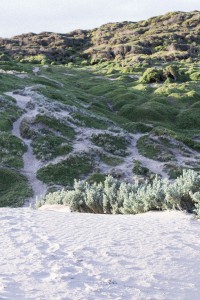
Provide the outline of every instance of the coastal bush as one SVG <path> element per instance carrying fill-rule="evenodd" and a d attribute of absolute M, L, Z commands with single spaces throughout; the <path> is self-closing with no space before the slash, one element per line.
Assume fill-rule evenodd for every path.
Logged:
<path fill-rule="evenodd" d="M 183 174 L 172 182 L 166 179 L 162 179 L 156 176 L 151 183 L 144 182 L 139 184 L 136 182 L 132 184 L 119 181 L 108 175 L 103 183 L 98 183 L 89 184 L 88 182 L 75 180 L 73 190 L 67 191 L 63 190 L 48 194 L 44 200 L 45 204 L 60 204 L 69 205 L 73 211 L 84 212 L 107 214 L 134 214 L 146 212 L 152 210 L 165 210 L 170 209 L 185 210 L 189 212 L 195 212 L 200 218 L 200 174 L 192 170 L 183 170 Z"/>
<path fill-rule="evenodd" d="M 12 123 L 19 117 L 21 112 L 19 108 L 16 105 L 12 98 L 7 96 L 0 96 L 0 130 L 3 131 L 10 131 L 12 128 Z M 1 82 L 0 88 L 0 93 L 2 92 L 1 89 L 3 87 L 5 87 L 4 82 Z"/>
<path fill-rule="evenodd" d="M 153 108 L 153 103 L 146 103 L 140 106 L 135 106 L 134 104 L 130 104 L 124 105 L 121 109 L 119 113 L 121 116 L 125 117 L 129 120 L 135 122 L 150 121 L 163 121 L 163 116 L 161 112 L 160 114 L 159 108 L 157 111 L 157 107 Z M 164 116 L 165 118 L 166 112 L 166 111 L 165 111 Z"/>
<path fill-rule="evenodd" d="M 104 181 L 106 177 L 106 176 L 105 174 L 97 173 L 93 173 L 87 180 L 87 182 L 91 184 L 92 183 L 97 183 L 104 182 Z"/>
<path fill-rule="evenodd" d="M 190 75 L 190 79 L 194 81 L 196 81 L 200 80 L 200 72 L 198 71 L 195 72 L 191 74 Z"/>
<path fill-rule="evenodd" d="M 73 113 L 72 115 L 74 119 L 78 120 L 81 125 L 81 126 L 86 127 L 100 129 L 107 129 L 108 125 L 105 121 L 103 123 L 102 120 L 100 118 L 96 118 L 89 115 L 85 115 L 80 113 L 75 112 L 77 113 Z"/>
<path fill-rule="evenodd" d="M 108 156 L 104 154 L 101 153 L 100 156 L 101 161 L 106 164 L 110 166 L 115 166 L 119 165 L 123 163 L 123 159 L 118 157 L 112 156 Z"/>
<path fill-rule="evenodd" d="M 179 75 L 178 72 L 178 68 L 175 66 L 170 66 L 172 65 L 168 66 L 163 70 L 163 74 L 166 79 L 168 78 L 172 79 L 176 81 Z"/>
<path fill-rule="evenodd" d="M 0 171 L 0 207 L 10 206 L 11 207 L 19 207 L 23 205 L 25 201 L 28 197 L 32 196 L 32 192 L 30 187 L 26 178 L 15 171 L 1 168 Z"/>
<path fill-rule="evenodd" d="M 37 159 L 39 159 L 42 161 L 47 161 L 52 159 L 58 156 L 65 155 L 71 152 L 72 151 L 72 147 L 67 140 L 59 136 L 54 135 L 52 132 L 46 129 L 41 129 L 32 140 L 31 145 L 33 149 L 33 152 Z"/>
<path fill-rule="evenodd" d="M 22 156 L 26 150 L 26 149 L 25 145 L 21 142 L 21 140 L 16 137 L 6 132 L 1 132 L 0 130 L 0 164 L 5 166 L 8 167 L 21 168 L 23 167 L 23 163 Z"/>
<path fill-rule="evenodd" d="M 151 131 L 152 130 L 152 126 L 141 122 L 129 122 L 125 124 L 124 129 L 128 131 L 128 132 L 135 133 L 147 133 Z"/>
<path fill-rule="evenodd" d="M 195 203 L 195 207 L 194 211 L 196 214 L 198 219 L 199 217 L 200 219 L 200 192 L 195 192 L 197 193 L 191 194 L 191 196 L 192 198 Z"/>
<path fill-rule="evenodd" d="M 163 152 L 165 151 L 162 151 L 161 146 L 157 141 L 152 140 L 149 136 L 145 135 L 146 136 L 142 136 L 137 142 L 137 146 L 139 153 L 151 159 L 159 160 L 159 156 L 162 160 L 163 156 Z"/>
<path fill-rule="evenodd" d="M 177 165 L 173 163 L 172 163 L 169 162 L 165 164 L 163 171 L 167 172 L 170 179 L 175 179 L 181 175 L 183 171 L 183 168 L 182 167 Z"/>
<path fill-rule="evenodd" d="M 49 128 L 54 130 L 58 132 L 65 137 L 70 138 L 68 139 L 72 139 L 75 137 L 75 133 L 74 129 L 60 120 L 55 118 L 43 115 L 37 115 L 34 121 L 34 124 L 43 124 L 44 126 L 48 126 Z"/>
<path fill-rule="evenodd" d="M 138 160 L 134 160 L 134 162 L 133 173 L 137 175 L 147 176 L 150 175 L 150 172 L 148 168 L 144 167 L 140 161 Z"/>
<path fill-rule="evenodd" d="M 72 186 L 75 178 L 81 178 L 91 172 L 93 168 L 93 163 L 90 156 L 85 153 L 81 153 L 79 154 L 75 155 L 70 155 L 67 159 L 62 161 L 62 162 L 55 164 L 50 164 L 45 167 L 41 168 L 37 173 L 37 175 L 38 179 L 46 183 L 51 184 L 56 184 L 66 186 Z"/>
<path fill-rule="evenodd" d="M 165 80 L 165 76 L 164 78 L 163 71 L 161 69 L 153 68 L 147 68 L 140 80 L 140 82 L 145 83 L 151 83 L 164 82 Z"/>
<path fill-rule="evenodd" d="M 186 81 L 190 79 L 188 75 L 184 72 L 186 71 L 184 70 L 179 69 L 176 65 L 169 65 L 164 68 L 157 68 L 155 67 L 151 68 L 147 68 L 143 74 L 143 75 L 140 80 L 140 82 L 149 84 L 154 83 L 161 83 L 167 80 L 167 82 L 182 81 Z"/>
<path fill-rule="evenodd" d="M 35 137 L 36 136 L 36 132 L 32 129 L 31 128 L 28 120 L 24 119 L 23 119 L 20 125 L 20 134 L 23 138 L 30 139 Z"/>
<path fill-rule="evenodd" d="M 181 112 L 180 113 L 177 118 L 177 124 L 179 128 L 188 129 L 195 129 L 200 128 L 200 117 L 199 119 L 200 113 L 200 109 L 198 108 L 194 108 L 192 109 L 188 109 Z"/>
<path fill-rule="evenodd" d="M 123 156 L 127 154 L 127 147 L 129 144 L 129 142 L 126 137 L 125 139 L 123 136 L 116 135 L 116 136 L 105 133 L 106 134 L 102 133 L 103 134 L 93 134 L 91 138 L 91 141 L 96 145 L 103 148 L 106 151 L 115 155 Z"/>

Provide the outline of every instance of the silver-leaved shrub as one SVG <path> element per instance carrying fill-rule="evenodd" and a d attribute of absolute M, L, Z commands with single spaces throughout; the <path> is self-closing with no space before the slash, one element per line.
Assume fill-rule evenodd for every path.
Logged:
<path fill-rule="evenodd" d="M 63 190 L 48 194 L 44 200 L 46 204 L 61 204 L 68 205 L 73 211 L 103 214 L 136 214 L 146 212 L 150 210 L 163 210 L 172 209 L 185 210 L 190 212 L 194 211 L 200 218 L 200 174 L 192 170 L 184 170 L 182 175 L 175 180 L 171 181 L 157 177 L 156 176 L 152 183 L 145 182 L 138 184 L 137 182 L 132 184 L 131 183 L 121 182 L 111 176 L 107 176 L 104 183 L 96 183 L 90 184 L 84 181 L 79 181 L 75 180 L 74 185 L 74 189 L 71 191 L 67 191 Z"/>

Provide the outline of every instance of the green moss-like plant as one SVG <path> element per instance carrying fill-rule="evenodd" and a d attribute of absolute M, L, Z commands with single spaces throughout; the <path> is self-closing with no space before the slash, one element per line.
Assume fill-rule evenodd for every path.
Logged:
<path fill-rule="evenodd" d="M 0 171 L 0 207 L 10 206 L 13 207 L 18 207 L 23 205 L 25 201 L 28 197 L 32 196 L 32 192 L 26 178 L 15 171 L 1 168 Z"/>
<path fill-rule="evenodd" d="M 46 167 L 40 169 L 37 173 L 37 175 L 38 179 L 48 184 L 57 184 L 65 186 L 72 186 L 74 179 L 77 179 L 83 177 L 81 176 L 86 176 L 92 171 L 93 165 L 91 158 L 84 154 L 81 155 L 72 155 L 67 159 L 60 163 L 56 164 L 55 165 L 51 164 Z"/>
<path fill-rule="evenodd" d="M 59 119 L 54 118 L 43 115 L 37 115 L 35 119 L 34 124 L 41 123 L 49 127 L 49 128 L 59 132 L 60 133 L 64 136 L 69 138 L 72 139 L 75 137 L 75 132 L 73 128 L 68 125 L 67 125 L 59 120 Z"/>
<path fill-rule="evenodd" d="M 6 132 L 0 132 L 0 164 L 8 167 L 21 168 L 23 167 L 23 161 L 22 156 L 26 149 L 25 145 L 16 137 Z"/>
<path fill-rule="evenodd" d="M 183 111 L 178 115 L 177 122 L 178 127 L 184 129 L 195 129 L 200 128 L 200 109 L 198 108 L 194 109 L 188 109 Z"/>
<path fill-rule="evenodd" d="M 57 136 L 54 135 L 51 131 L 45 129 L 41 130 L 40 130 L 38 134 L 34 137 L 32 142 L 31 145 L 33 148 L 33 152 L 36 156 L 36 157 L 42 161 L 48 161 L 58 156 L 66 155 L 72 151 L 72 147 L 67 140 L 61 137 Z"/>
<path fill-rule="evenodd" d="M 163 71 L 161 69 L 153 68 L 148 68 L 144 73 L 141 79 L 140 78 L 140 82 L 145 83 L 155 83 L 164 82 L 165 80 L 165 76 L 164 78 Z"/>
<path fill-rule="evenodd" d="M 123 156 L 127 154 L 127 146 L 129 145 L 129 141 L 125 138 L 121 136 L 116 135 L 116 136 L 105 133 L 106 134 L 102 133 L 103 134 L 92 135 L 91 141 L 98 146 L 102 147 L 104 150 L 115 155 Z"/>

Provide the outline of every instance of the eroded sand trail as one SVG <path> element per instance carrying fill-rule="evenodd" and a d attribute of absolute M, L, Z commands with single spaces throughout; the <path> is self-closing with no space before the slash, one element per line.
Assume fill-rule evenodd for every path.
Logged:
<path fill-rule="evenodd" d="M 21 171 L 21 173 L 27 177 L 30 185 L 31 185 L 33 192 L 33 197 L 28 200 L 25 205 L 33 204 L 34 206 L 36 199 L 37 196 L 40 197 L 44 196 L 47 190 L 47 186 L 39 180 L 37 179 L 36 175 L 42 164 L 41 163 L 35 156 L 32 149 L 31 145 L 31 141 L 22 137 L 20 131 L 20 126 L 23 119 L 30 119 L 35 117 L 38 113 L 38 108 L 36 105 L 34 109 L 27 109 L 27 104 L 31 101 L 31 97 L 10 92 L 6 94 L 12 97 L 17 101 L 17 105 L 22 109 L 25 110 L 25 111 L 21 117 L 15 122 L 13 124 L 12 134 L 21 139 L 26 146 L 28 150 L 24 153 L 23 158 L 24 166 Z"/>

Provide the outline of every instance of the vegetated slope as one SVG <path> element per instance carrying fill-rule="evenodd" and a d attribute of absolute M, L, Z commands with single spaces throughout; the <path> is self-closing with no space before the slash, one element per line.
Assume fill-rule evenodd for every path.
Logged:
<path fill-rule="evenodd" d="M 199 37 L 198 33 L 200 28 L 200 14 L 197 10 L 189 13 L 179 12 L 174 12 L 166 14 L 162 16 L 154 17 L 144 21 L 134 22 L 109 23 L 92 30 L 76 30 L 67 34 L 63 34 L 47 32 L 43 32 L 39 34 L 29 33 L 13 37 L 13 38 L 0 40 L 1 58 L 9 57 L 23 61 L 52 61 L 61 63 L 76 62 L 85 60 L 89 62 L 96 63 L 100 61 L 109 61 L 114 59 L 123 60 L 126 58 L 132 62 L 136 60 L 143 60 L 146 55 L 151 60 L 157 58 L 171 61 L 175 59 L 179 60 L 191 57 L 197 57 L 199 54 Z"/>
<path fill-rule="evenodd" d="M 199 86 L 200 74 L 199 69 L 200 65 L 197 52 L 190 52 L 190 57 L 181 55 L 181 60 L 177 60 L 177 52 L 173 52 L 173 58 L 170 62 L 165 58 L 160 61 L 161 56 L 169 52 L 162 49 L 151 54 L 141 56 L 136 53 L 129 53 L 123 57 L 117 56 L 110 59 L 102 59 L 93 65 L 89 55 L 87 61 L 76 59 L 64 65 L 54 65 L 44 64 L 44 57 L 32 55 L 27 59 L 25 47 L 30 51 L 39 36 L 31 34 L 35 42 L 22 42 L 21 46 L 16 46 L 14 42 L 10 44 L 10 49 L 17 54 L 20 48 L 22 56 L 18 56 L 19 61 L 23 58 L 21 63 L 9 59 L 9 55 L 2 54 L 0 65 L 0 136 L 0 152 L 0 171 L 6 176 L 2 193 L 8 204 L 14 206 L 19 205 L 26 199 L 32 197 L 30 202 L 34 203 L 36 196 L 40 197 L 48 190 L 53 191 L 63 187 L 72 188 L 74 179 L 82 179 L 91 182 L 99 182 L 104 180 L 106 175 L 110 174 L 116 178 L 132 182 L 141 178 L 150 181 L 158 174 L 163 177 L 175 178 L 181 174 L 183 168 L 191 168 L 199 171 L 200 157 L 200 117 L 200 95 Z M 126 25 L 147 24 L 158 26 L 162 22 L 164 26 L 176 26 L 174 32 L 178 32 L 188 24 L 187 20 L 193 20 L 190 33 L 190 39 L 196 38 L 194 32 L 198 25 L 195 21 L 199 15 L 198 11 L 191 13 L 172 13 L 162 17 L 157 17 L 145 22 L 133 23 L 126 23 Z M 84 50 L 79 46 L 74 50 L 77 58 L 86 50 L 96 45 L 83 35 Z M 12 188 L 13 175 L 22 188 L 19 195 Z M 175 18 L 180 26 L 169 22 L 170 18 Z M 27 61 L 36 62 L 40 60 L 41 64 L 24 63 Z M 142 37 L 142 33 L 137 38 L 138 44 Z M 6 206 L 5 201 L 1 201 L 0 206 Z M 54 56 L 59 60 L 59 52 Z M 49 62 L 56 59 L 48 57 Z M 126 34 L 131 40 L 133 35 Z M 188 39 L 190 46 L 195 45 Z M 120 30 L 126 27 L 124 22 Z M 43 44 L 44 50 L 49 48 Z M 19 42 L 20 37 L 14 39 Z M 2 48 L 3 54 L 5 44 Z"/>

